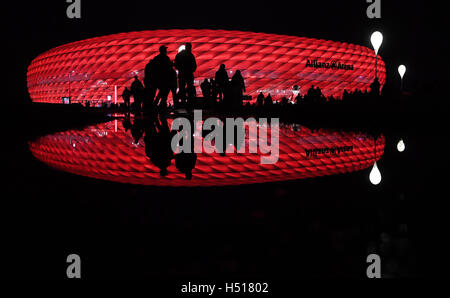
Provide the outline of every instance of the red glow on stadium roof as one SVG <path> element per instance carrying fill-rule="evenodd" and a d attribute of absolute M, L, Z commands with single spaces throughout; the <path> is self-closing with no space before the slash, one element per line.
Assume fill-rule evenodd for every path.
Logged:
<path fill-rule="evenodd" d="M 325 96 L 341 97 L 344 90 L 368 90 L 375 74 L 375 52 L 367 47 L 346 43 L 300 37 L 248 32 L 215 30 L 190 30 L 164 30 L 131 32 L 98 37 L 75 42 L 57 47 L 40 55 L 32 61 L 28 69 L 27 79 L 29 92 L 33 101 L 40 102 L 60 103 L 63 97 L 68 96 L 69 84 L 69 72 L 73 71 L 70 80 L 72 102 L 88 100 L 93 101 L 106 101 L 108 96 L 114 97 L 114 90 L 117 85 L 119 96 L 125 86 L 129 86 L 135 73 L 143 80 L 143 71 L 147 62 L 158 53 L 158 48 L 162 45 L 167 45 L 169 58 L 174 59 L 179 47 L 186 42 L 191 42 L 198 66 L 196 73 L 196 87 L 205 78 L 213 77 L 220 64 L 224 63 L 229 71 L 241 70 L 247 85 L 247 94 L 255 97 L 260 92 L 271 93 L 273 97 L 290 96 L 294 85 L 299 85 L 303 95 L 312 85 L 319 86 Z M 339 63 L 351 65 L 353 69 L 334 69 L 322 67 L 307 67 L 308 60 L 315 60 L 319 63 Z M 378 58 L 378 77 L 383 87 L 386 78 L 384 62 Z M 118 96 L 119 102 L 123 100 Z"/>

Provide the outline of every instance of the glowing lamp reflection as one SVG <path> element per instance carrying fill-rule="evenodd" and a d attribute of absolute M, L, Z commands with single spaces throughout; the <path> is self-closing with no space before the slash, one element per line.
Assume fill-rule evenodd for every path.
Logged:
<path fill-rule="evenodd" d="M 381 174 L 377 166 L 376 160 L 375 162 L 369 176 L 370 182 L 374 185 L 378 185 L 381 181 L 382 179 Z"/>

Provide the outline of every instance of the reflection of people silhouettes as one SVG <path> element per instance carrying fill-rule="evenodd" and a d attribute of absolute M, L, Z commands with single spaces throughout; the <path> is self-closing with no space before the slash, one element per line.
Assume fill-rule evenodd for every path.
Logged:
<path fill-rule="evenodd" d="M 128 111 L 125 115 L 124 120 L 123 118 L 122 125 L 123 127 L 125 132 L 127 132 L 132 126 L 130 115 L 130 114 Z"/>
<path fill-rule="evenodd" d="M 134 139 L 134 143 L 138 145 L 139 141 L 143 135 L 144 133 L 144 124 L 142 118 L 135 117 L 134 120 L 133 124 L 131 127 L 131 135 L 132 135 Z"/>
<path fill-rule="evenodd" d="M 234 137 L 232 140 L 228 140 L 227 137 L 227 127 L 222 120 L 217 124 L 223 129 L 222 142 L 222 148 L 219 147 L 217 142 L 215 145 L 221 156 L 225 156 L 227 148 L 231 146 L 235 148 L 236 152 L 237 151 L 241 148 L 241 146 L 245 144 L 245 128 L 243 127 L 242 126 L 240 131 L 238 130 L 239 126 L 233 126 L 234 132 L 229 131 L 230 136 L 232 133 Z M 240 135 L 242 138 L 237 137 Z"/>
<path fill-rule="evenodd" d="M 167 176 L 168 174 L 167 168 L 169 167 L 174 156 L 171 146 L 172 133 L 170 132 L 167 120 L 163 115 L 158 116 L 154 114 L 152 117 L 146 118 L 144 122 L 145 126 L 145 135 L 144 139 L 145 143 L 145 152 L 153 164 L 160 169 L 160 175 L 163 177 Z"/>
<path fill-rule="evenodd" d="M 192 46 L 189 42 L 185 44 L 185 49 L 181 51 L 176 55 L 175 62 L 175 68 L 179 71 L 178 75 L 179 83 L 178 85 L 179 89 L 178 96 L 183 103 L 186 99 L 186 92 L 189 98 L 192 98 L 196 95 L 192 93 L 195 92 L 194 81 L 194 72 L 196 71 L 197 67 L 196 61 L 194 56 L 192 53 Z"/>
<path fill-rule="evenodd" d="M 220 101 L 224 100 L 223 99 L 223 94 L 228 84 L 229 80 L 229 78 L 227 72 L 225 68 L 225 64 L 221 64 L 219 70 L 216 72 L 215 77 L 215 81 L 217 88 L 217 93 L 218 91 Z"/>
<path fill-rule="evenodd" d="M 177 168 L 180 172 L 185 174 L 186 179 L 192 179 L 192 171 L 195 167 L 197 159 L 197 155 L 194 151 L 194 137 L 193 133 L 194 121 L 190 119 L 191 126 L 191 130 L 189 135 L 184 135 L 180 140 L 180 145 L 183 146 L 182 142 L 186 141 L 190 141 L 190 152 L 181 152 L 175 155 L 175 164 Z M 184 129 L 181 131 L 187 133 L 188 130 Z M 180 133 L 182 132 L 177 132 Z"/>
<path fill-rule="evenodd" d="M 137 75 L 135 75 L 134 80 L 131 85 L 130 90 L 134 98 L 134 105 L 136 110 L 139 111 L 140 111 L 143 100 L 144 91 L 144 87 L 142 83 L 139 79 Z"/>
<path fill-rule="evenodd" d="M 130 105 L 131 92 L 127 87 L 125 87 L 123 93 L 122 92 L 122 97 L 124 101 L 124 105 L 126 109 L 129 109 Z"/>

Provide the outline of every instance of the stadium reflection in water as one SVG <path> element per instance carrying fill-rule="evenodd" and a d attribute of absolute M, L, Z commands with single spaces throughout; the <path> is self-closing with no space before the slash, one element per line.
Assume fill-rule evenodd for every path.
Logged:
<path fill-rule="evenodd" d="M 177 154 L 168 158 L 167 174 L 163 175 L 153 159 L 148 158 L 152 140 L 145 137 L 145 130 L 136 126 L 137 121 L 126 120 L 115 120 L 105 123 L 93 125 L 79 130 L 70 130 L 41 137 L 29 143 L 30 150 L 37 159 L 56 169 L 83 176 L 124 183 L 160 186 L 221 186 L 271 182 L 306 178 L 345 173 L 362 170 L 372 166 L 374 162 L 376 147 L 376 159 L 380 158 L 384 152 L 385 141 L 384 136 L 378 138 L 375 146 L 373 137 L 363 133 L 319 129 L 313 130 L 297 125 L 280 125 L 279 136 L 279 161 L 274 164 L 260 164 L 260 155 L 251 153 L 228 153 L 224 155 L 216 153 L 209 154 L 201 153 L 189 157 L 192 168 L 192 179 L 187 179 L 186 172 L 179 168 L 181 163 L 177 158 Z M 248 130 L 245 139 L 246 148 L 248 148 Z M 169 128 L 172 121 L 167 122 Z"/>

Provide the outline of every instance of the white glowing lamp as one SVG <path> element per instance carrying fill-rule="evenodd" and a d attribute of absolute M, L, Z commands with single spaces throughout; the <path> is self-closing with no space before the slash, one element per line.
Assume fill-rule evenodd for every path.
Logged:
<path fill-rule="evenodd" d="M 371 171 L 369 177 L 370 182 L 374 185 L 378 185 L 381 181 L 382 179 L 381 174 L 377 166 L 376 160 Z"/>
<path fill-rule="evenodd" d="M 180 52 L 184 50 L 185 50 L 186 46 L 185 48 L 185 45 L 181 45 L 178 50 L 178 52 Z"/>
<path fill-rule="evenodd" d="M 404 65 L 400 65 L 398 68 L 398 72 L 399 72 L 401 79 L 403 79 L 404 75 L 406 72 L 406 66 Z"/>
<path fill-rule="evenodd" d="M 405 145 L 403 140 L 401 139 L 400 139 L 397 145 L 397 149 L 399 152 L 403 152 L 405 149 Z"/>
<path fill-rule="evenodd" d="M 371 42 L 373 47 L 375 51 L 375 54 L 378 54 L 378 51 L 383 41 L 383 36 L 381 32 L 377 31 L 375 31 L 371 36 Z"/>

